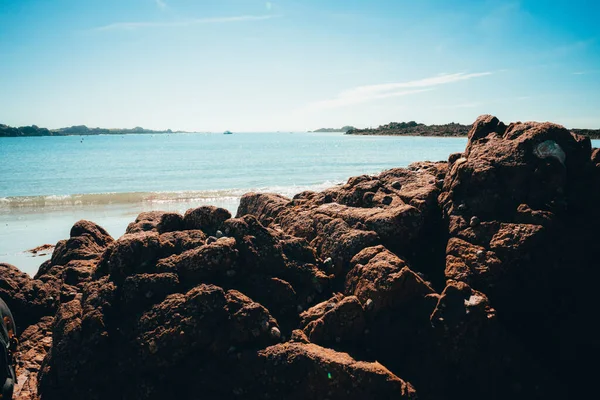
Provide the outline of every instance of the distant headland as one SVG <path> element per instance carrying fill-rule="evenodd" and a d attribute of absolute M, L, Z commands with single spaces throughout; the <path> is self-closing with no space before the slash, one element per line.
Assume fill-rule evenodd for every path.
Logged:
<path fill-rule="evenodd" d="M 453 122 L 441 125 L 427 125 L 413 121 L 408 122 L 392 122 L 382 125 L 377 128 L 357 129 L 356 128 L 346 131 L 346 134 L 357 135 L 386 135 L 421 136 L 452 137 L 466 137 L 472 125 L 465 125 Z M 589 137 L 592 139 L 600 139 L 600 129 L 595 130 L 591 129 L 569 129 L 574 133 Z"/>
<path fill-rule="evenodd" d="M 130 129 L 118 129 L 96 128 L 90 128 L 84 125 L 74 126 L 56 129 L 41 128 L 35 125 L 19 127 L 13 127 L 6 125 L 0 124 L 0 137 L 21 137 L 44 136 L 61 136 L 84 135 L 102 135 L 145 134 L 157 134 L 186 133 L 183 131 L 172 131 L 171 129 L 163 130 L 153 130 L 137 127 Z"/>
<path fill-rule="evenodd" d="M 351 130 L 355 130 L 356 128 L 352 126 L 344 126 L 344 127 L 337 129 L 339 128 L 322 128 L 312 131 L 313 132 L 347 132 Z"/>

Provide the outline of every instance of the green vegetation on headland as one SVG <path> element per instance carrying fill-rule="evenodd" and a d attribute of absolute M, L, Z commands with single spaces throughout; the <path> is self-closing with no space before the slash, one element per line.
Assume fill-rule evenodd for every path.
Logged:
<path fill-rule="evenodd" d="M 378 128 L 354 129 L 347 131 L 346 134 L 361 135 L 394 135 L 417 136 L 459 137 L 466 136 L 472 125 L 464 125 L 456 123 L 452 123 L 440 125 L 427 125 L 413 121 L 408 122 L 391 122 L 388 124 L 379 126 Z M 596 130 L 588 129 L 571 129 L 572 132 L 578 134 L 589 137 L 592 139 L 600 139 L 600 129 Z"/>
<path fill-rule="evenodd" d="M 312 131 L 315 132 L 348 132 L 348 131 L 356 129 L 355 127 L 351 126 L 344 126 L 344 127 L 337 129 L 339 128 L 322 128 Z"/>
<path fill-rule="evenodd" d="M 460 137 L 467 136 L 471 126 L 454 123 L 439 125 L 427 125 L 413 121 L 408 122 L 393 122 L 374 128 L 358 129 L 352 126 L 345 126 L 341 128 L 321 128 L 311 132 L 342 132 L 353 135 L 388 135 L 454 137 Z M 120 129 L 90 128 L 84 125 L 74 126 L 56 129 L 41 128 L 35 125 L 19 127 L 13 127 L 6 125 L 0 124 L 0 137 L 22 137 L 45 136 L 102 135 L 147 134 L 159 134 L 186 133 L 186 131 L 158 130 L 153 130 L 137 127 L 130 129 Z M 572 132 L 595 139 L 600 139 L 600 129 L 571 129 Z"/>
<path fill-rule="evenodd" d="M 11 127 L 6 125 L 0 124 L 0 137 L 20 137 L 43 136 L 58 136 L 81 135 L 91 135 L 112 134 L 116 135 L 131 134 L 163 134 L 176 133 L 170 129 L 158 131 L 137 127 L 130 129 L 117 129 L 95 128 L 89 128 L 84 125 L 74 126 L 50 130 L 46 128 L 41 128 L 35 125 L 19 127 Z"/>

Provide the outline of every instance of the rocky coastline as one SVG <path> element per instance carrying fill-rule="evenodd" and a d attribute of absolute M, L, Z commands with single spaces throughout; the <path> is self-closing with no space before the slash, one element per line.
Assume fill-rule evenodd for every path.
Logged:
<path fill-rule="evenodd" d="M 348 183 L 319 192 L 302 192 L 291 199 L 273 194 L 248 193 L 244 195 L 235 218 L 225 209 L 207 206 L 189 210 L 184 215 L 168 212 L 144 212 L 128 226 L 126 234 L 116 240 L 94 222 L 81 220 L 74 225 L 68 239 L 57 242 L 51 257 L 32 279 L 12 265 L 0 264 L 0 294 L 14 313 L 19 337 L 15 399 L 338 399 L 540 399 L 593 398 L 600 343 L 595 315 L 600 256 L 595 234 L 600 223 L 600 149 L 592 149 L 591 141 L 556 124 L 531 122 L 506 125 L 491 115 L 479 117 L 469 130 L 466 150 L 440 162 L 422 162 L 372 175 L 349 178 Z"/>
<path fill-rule="evenodd" d="M 163 130 L 154 130 L 137 127 L 128 129 L 89 128 L 83 125 L 74 126 L 56 129 L 47 129 L 36 125 L 17 127 L 12 127 L 4 124 L 0 124 L 0 137 L 28 137 L 51 136 L 81 136 L 104 135 L 116 135 L 139 134 L 160 134 L 183 133 L 185 131 L 172 131 L 171 129 Z"/>
<path fill-rule="evenodd" d="M 439 125 L 427 125 L 413 121 L 400 123 L 393 122 L 374 128 L 358 129 L 356 128 L 347 130 L 345 134 L 354 135 L 371 135 L 394 136 L 413 136 L 436 137 L 466 137 L 473 126 L 456 123 L 451 123 Z M 588 137 L 591 139 L 600 139 L 600 129 L 571 129 L 570 131 L 576 134 Z"/>

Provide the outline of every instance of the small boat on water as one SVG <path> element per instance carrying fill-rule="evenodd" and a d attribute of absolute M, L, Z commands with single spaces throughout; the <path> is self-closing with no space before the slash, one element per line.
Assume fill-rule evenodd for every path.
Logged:
<path fill-rule="evenodd" d="M 227 134 L 225 135 L 229 134 L 232 134 L 232 132 L 227 130 L 222 134 Z"/>

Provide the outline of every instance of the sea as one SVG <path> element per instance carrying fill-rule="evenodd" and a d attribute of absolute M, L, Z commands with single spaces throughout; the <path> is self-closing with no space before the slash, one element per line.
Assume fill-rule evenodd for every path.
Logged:
<path fill-rule="evenodd" d="M 88 219 L 101 225 L 115 238 L 119 237 L 140 212 L 154 210 L 177 211 L 183 213 L 188 209 L 204 205 L 214 205 L 226 208 L 235 216 L 241 195 L 249 191 L 278 193 L 290 197 L 304 190 L 321 190 L 344 182 L 350 177 L 362 174 L 375 174 L 390 168 L 407 166 L 413 162 L 446 160 L 450 154 L 464 150 L 467 138 L 448 138 L 393 136 L 357 136 L 333 133 L 282 132 L 272 133 L 209 133 L 143 134 L 50 137 L 0 138 L 0 261 L 15 265 L 31 276 L 50 255 L 33 256 L 28 250 L 43 244 L 55 244 L 59 240 L 68 238 L 71 226 L 80 219 Z"/>

